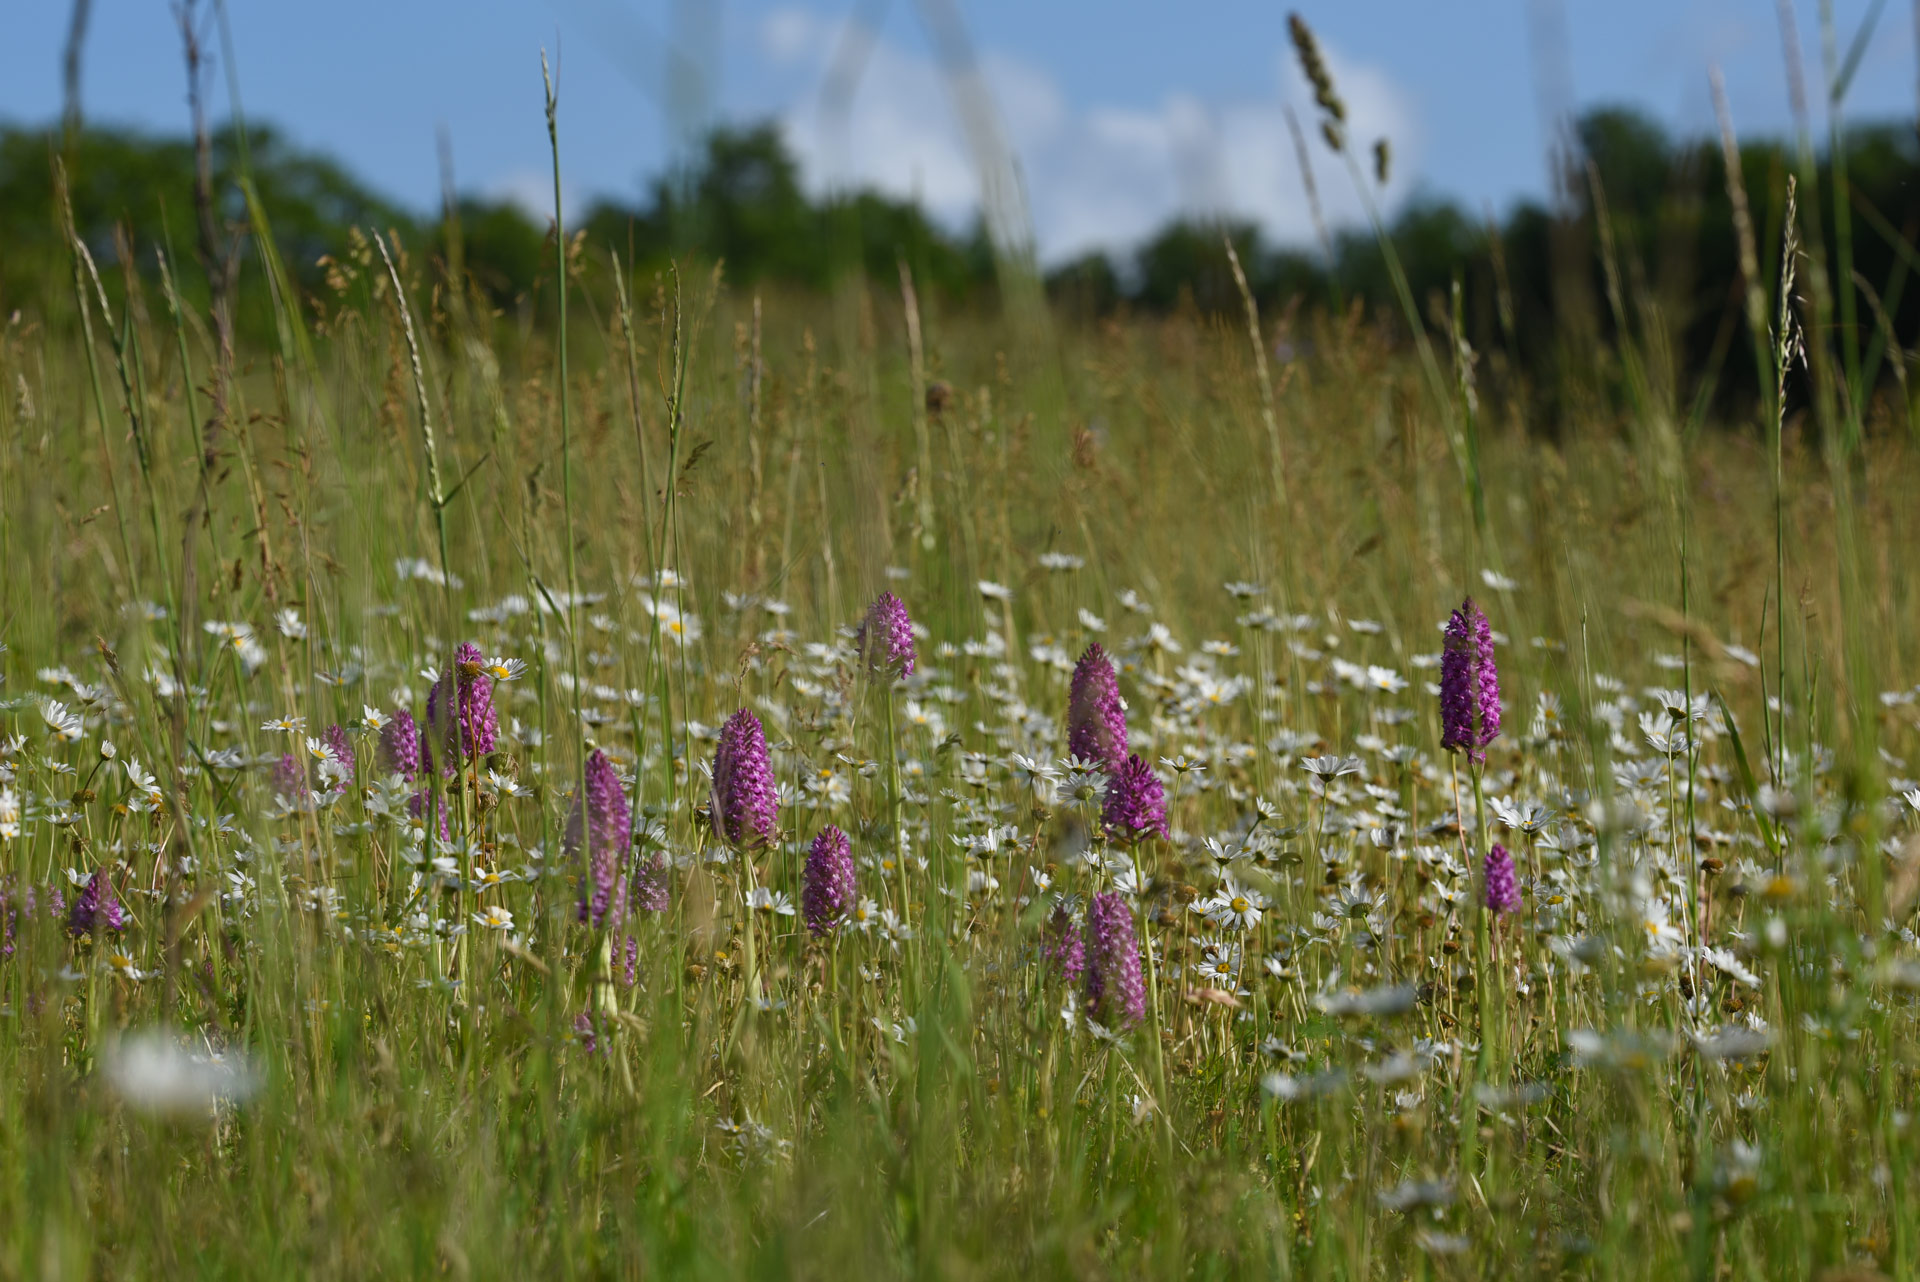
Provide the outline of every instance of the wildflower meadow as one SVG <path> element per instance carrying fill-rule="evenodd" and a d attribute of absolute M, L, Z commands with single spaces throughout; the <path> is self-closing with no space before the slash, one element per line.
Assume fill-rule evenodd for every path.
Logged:
<path fill-rule="evenodd" d="M 0 1277 L 1912 1277 L 1919 1262 L 1915 1066 L 1920 1060 L 1920 530 L 1907 384 L 1812 221 L 1835 208 L 1802 171 L 1741 195 L 1742 329 L 1762 376 L 1726 423 L 1663 348 L 1661 315 L 1609 247 L 1601 279 L 1613 337 L 1549 387 L 1467 336 L 1454 293 L 1383 308 L 1233 308 L 1072 323 L 1009 268 L 991 307 L 920 296 L 908 262 L 816 295 L 738 286 L 713 262 L 642 271 L 554 214 L 543 317 L 502 313 L 456 265 L 369 225 L 330 253 L 320 293 L 294 290 L 262 203 L 241 207 L 245 250 L 198 257 L 188 228 L 129 225 L 114 263 L 71 236 L 63 278 L 0 328 Z M 1338 93 L 1303 23 L 1295 41 L 1325 83 L 1324 142 L 1346 151 Z M 264 280 L 250 330 L 204 264 Z M 567 113 L 548 90 L 555 193 L 562 189 Z"/>

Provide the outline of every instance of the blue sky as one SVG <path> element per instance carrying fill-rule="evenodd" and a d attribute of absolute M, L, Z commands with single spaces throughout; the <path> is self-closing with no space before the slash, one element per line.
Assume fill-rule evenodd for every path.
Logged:
<path fill-rule="evenodd" d="M 244 109 L 344 161 L 387 194 L 424 209 L 438 199 L 437 130 L 448 130 L 463 190 L 544 202 L 548 177 L 537 58 L 543 45 L 558 59 L 567 199 L 636 194 L 671 156 L 681 112 L 669 111 L 668 48 L 684 49 L 681 67 L 704 67 L 713 119 L 781 119 L 814 186 L 856 180 L 920 198 L 939 216 L 959 223 L 975 208 L 981 184 L 916 0 L 422 0 L 228 0 Z M 1284 5 L 1265 0 L 1105 0 L 1101 3 L 956 0 L 1003 132 L 1016 157 L 1042 254 L 1051 260 L 1092 247 L 1124 247 L 1176 212 L 1227 212 L 1257 218 L 1280 240 L 1304 241 L 1311 229 L 1283 110 L 1291 102 L 1312 118 L 1289 56 Z M 1775 3 L 1755 0 L 1308 0 L 1299 5 L 1321 36 L 1363 142 L 1383 133 L 1393 138 L 1397 168 L 1389 203 L 1421 189 L 1497 210 L 1545 188 L 1541 90 L 1529 35 L 1549 12 L 1564 26 L 1566 60 L 1546 92 L 1571 106 L 1632 102 L 1680 132 L 1712 128 L 1707 67 L 1723 68 L 1734 117 L 1743 131 L 1783 133 L 1791 123 Z M 166 0 L 95 0 L 82 97 L 89 118 L 171 131 L 187 117 L 177 37 Z M 0 80 L 0 120 L 42 123 L 58 116 L 67 4 L 40 0 L 9 15 L 9 74 Z M 1852 117 L 1912 116 L 1917 96 L 1912 6 L 1887 3 L 1846 103 Z M 823 77 L 856 11 L 873 37 L 844 131 L 828 128 L 820 108 Z M 1320 158 L 1318 183 L 1336 220 L 1359 216 L 1349 178 Z M 1818 100 L 1822 55 L 1815 3 L 1801 0 L 1801 44 Z M 1833 0 L 1844 47 L 1872 0 Z M 225 111 L 224 69 L 216 69 L 216 108 Z"/>

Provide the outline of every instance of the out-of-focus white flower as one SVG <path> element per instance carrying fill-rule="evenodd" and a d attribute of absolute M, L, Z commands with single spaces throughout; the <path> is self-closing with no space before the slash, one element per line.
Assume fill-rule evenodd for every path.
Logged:
<path fill-rule="evenodd" d="M 198 1051 L 182 1046 L 173 1036 L 155 1028 L 122 1035 L 106 1052 L 103 1069 L 106 1079 L 129 1106 L 150 1114 L 180 1115 L 203 1114 L 222 1103 L 241 1104 L 258 1090 L 258 1076 L 242 1053 L 235 1051 Z"/>

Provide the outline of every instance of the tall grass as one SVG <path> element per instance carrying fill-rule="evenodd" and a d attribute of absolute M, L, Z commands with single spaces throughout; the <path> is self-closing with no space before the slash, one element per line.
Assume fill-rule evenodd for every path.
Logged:
<path fill-rule="evenodd" d="M 1660 318 L 1608 261 L 1623 397 L 1551 439 L 1513 402 L 1476 414 L 1471 352 L 1452 381 L 1382 319 L 1262 318 L 1133 320 L 1017 345 L 996 317 L 946 313 L 901 280 L 850 284 L 836 302 L 735 292 L 716 269 L 641 280 L 562 233 L 553 242 L 566 324 L 546 330 L 493 318 L 471 283 L 376 235 L 342 249 L 328 297 L 285 300 L 278 349 L 243 353 L 228 384 L 211 320 L 75 257 L 74 287 L 0 329 L 0 739 L 25 821 L 0 852 L 13 949 L 0 972 L 0 1275 L 1321 1276 L 1911 1274 L 1915 817 L 1893 794 L 1920 739 L 1912 688 L 1915 458 L 1881 405 L 1815 357 L 1812 411 L 1789 402 L 1793 290 L 1752 278 L 1754 341 L 1776 358 L 1767 423 L 1705 431 L 1680 409 L 1691 371 L 1663 370 Z M 1135 893 L 1155 1013 L 1117 1041 L 1098 1035 L 1038 954 L 1050 894 L 1115 885 L 1083 778 L 1060 770 L 1065 661 L 1096 636 L 1121 655 L 1137 747 L 1169 785 L 1176 838 L 1144 848 Z M 496 686 L 503 742 L 408 817 L 366 734 L 342 795 L 322 807 L 275 804 L 268 763 L 302 747 L 265 723 L 302 715 L 309 733 L 424 700 L 427 679 L 469 637 L 529 670 Z M 574 920 L 579 869 L 561 839 L 590 745 L 623 765 L 642 849 L 673 857 L 673 908 L 634 919 L 634 965 Z M 1440 751 L 1427 666 L 1440 620 L 1472 592 L 1500 630 L 1508 732 L 1462 787 Z M 713 727 L 741 705 L 766 718 L 786 798 L 783 840 L 723 862 L 704 812 Z M 812 941 L 792 917 L 744 907 L 755 887 L 798 897 L 804 844 L 828 820 L 853 833 L 863 894 L 898 916 Z M 258 1092 L 160 1116 L 126 1085 L 126 1038 L 156 1026 L 258 1073 Z M 922 624 L 922 674 L 896 692 L 857 675 L 843 630 L 888 585 Z M 104 867 L 134 915 L 125 934 L 73 939 L 47 897 Z M 1203 978 L 1206 900 L 1227 873 L 1266 898 L 1260 923 L 1224 943 L 1233 976 Z M 1513 845 L 1528 903 L 1498 922 L 1474 908 L 1477 862 L 1491 839 Z M 1314 785 L 1302 759 L 1353 752 L 1361 775 Z M 50 697 L 83 717 L 64 739 L 41 716 Z M 1532 827 L 1505 825 L 1500 799 L 1541 803 Z M 482 903 L 512 911 L 511 932 L 476 924 Z"/>

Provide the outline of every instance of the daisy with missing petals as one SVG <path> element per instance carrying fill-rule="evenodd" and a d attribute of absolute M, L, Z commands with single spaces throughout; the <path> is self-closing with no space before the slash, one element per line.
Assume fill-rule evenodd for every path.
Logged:
<path fill-rule="evenodd" d="M 361 726 L 366 732 L 377 733 L 383 729 L 392 719 L 389 715 L 370 706 L 363 705 L 363 714 L 361 720 Z"/>
<path fill-rule="evenodd" d="M 305 716 L 287 716 L 269 719 L 261 724 L 261 730 L 267 732 L 280 732 L 298 736 L 303 735 L 305 726 Z"/>

